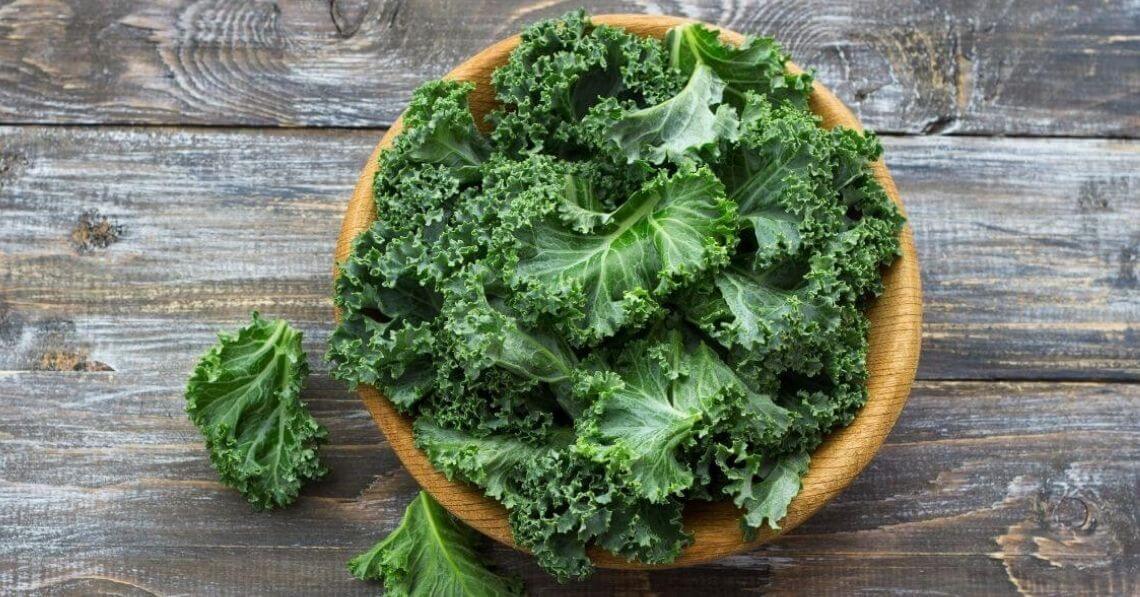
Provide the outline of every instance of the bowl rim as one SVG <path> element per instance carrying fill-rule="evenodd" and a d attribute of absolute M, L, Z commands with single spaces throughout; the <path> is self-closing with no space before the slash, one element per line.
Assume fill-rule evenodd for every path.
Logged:
<path fill-rule="evenodd" d="M 792 501 L 778 531 L 765 527 L 751 540 L 744 540 L 739 528 L 740 512 L 729 500 L 711 503 L 689 502 L 685 507 L 683 524 L 694 540 L 674 562 L 658 566 L 629 561 L 592 545 L 588 553 L 598 567 L 620 569 L 652 569 L 690 566 L 750 550 L 799 526 L 843 490 L 868 465 L 894 425 L 908 397 L 916 373 L 921 345 L 922 296 L 918 262 L 909 221 L 900 233 L 901 256 L 884 271 L 884 292 L 866 310 L 871 323 L 868 353 L 868 401 L 847 427 L 835 431 L 814 451 L 801 491 Z M 455 516 L 483 534 L 511 548 L 527 551 L 514 543 L 503 507 L 471 485 L 448 479 L 431 465 L 425 454 L 413 445 L 411 419 L 401 414 L 373 387 L 361 385 L 356 390 L 400 461 L 420 486 Z M 333 273 L 339 276 L 339 266 L 350 253 L 353 239 L 375 220 L 372 186 L 380 154 L 402 130 L 402 115 L 386 132 L 366 162 L 346 210 L 336 248 Z M 518 34 L 488 46 L 449 72 L 444 78 L 476 83 L 468 102 L 478 117 L 495 103 L 490 84 L 490 71 L 503 63 L 519 41 Z M 619 27 L 638 35 L 660 37 L 671 27 L 696 21 L 680 17 L 631 14 L 603 14 L 589 17 L 593 23 Z M 821 118 L 824 129 L 839 125 L 863 130 L 853 113 L 826 87 L 815 80 L 808 105 Z M 905 209 L 882 158 L 872 165 L 873 173 L 900 210 Z M 744 35 L 705 23 L 719 31 L 723 41 L 742 44 Z M 788 62 L 789 71 L 802 72 L 795 64 Z"/>

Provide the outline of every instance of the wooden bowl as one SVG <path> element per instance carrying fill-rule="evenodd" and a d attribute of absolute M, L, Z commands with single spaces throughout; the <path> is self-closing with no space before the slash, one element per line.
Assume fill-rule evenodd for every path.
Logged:
<path fill-rule="evenodd" d="M 693 542 L 670 567 L 689 566 L 745 551 L 771 540 L 803 523 L 846 487 L 866 467 L 896 422 L 910 391 L 919 358 L 922 308 L 919 268 L 909 225 L 901 234 L 902 255 L 884 274 L 885 292 L 869 309 L 870 326 L 868 401 L 849 426 L 832 434 L 812 455 L 810 468 L 778 531 L 764 528 L 753 541 L 743 541 L 740 528 L 741 512 L 728 501 L 716 503 L 690 503 L 685 508 L 684 527 L 693 534 Z M 401 415 L 375 388 L 361 386 L 357 391 L 398 457 L 417 482 L 448 510 L 480 532 L 515 549 L 504 508 L 472 486 L 445 478 L 413 444 L 411 419 Z M 401 132 L 401 120 L 397 120 L 369 157 L 348 206 L 336 250 L 337 264 L 349 256 L 353 239 L 375 220 L 372 186 L 380 152 Z M 490 83 L 491 72 L 505 62 L 520 40 L 516 35 L 485 48 L 445 76 L 477 83 L 469 99 L 472 112 L 480 119 L 495 103 Z M 593 22 L 615 26 L 643 36 L 663 37 L 669 28 L 691 21 L 677 17 L 617 14 L 592 17 Z M 848 108 L 820 83 L 815 82 L 809 105 L 828 128 L 839 125 L 861 130 L 861 125 Z M 589 553 L 597 565 L 608 568 L 629 569 L 653 568 L 595 548 Z M 873 165 L 874 173 L 893 201 L 902 208 L 893 180 L 881 160 Z M 722 40 L 739 44 L 745 38 L 736 32 L 721 30 Z"/>

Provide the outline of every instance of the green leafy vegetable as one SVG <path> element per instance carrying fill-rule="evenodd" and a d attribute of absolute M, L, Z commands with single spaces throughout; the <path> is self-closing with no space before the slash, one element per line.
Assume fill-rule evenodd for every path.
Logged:
<path fill-rule="evenodd" d="M 739 48 L 720 43 L 718 31 L 697 23 L 670 30 L 665 39 L 670 65 L 686 73 L 705 68 L 711 69 L 722 83 L 731 103 L 739 109 L 745 104 L 747 92 L 754 92 L 789 101 L 801 107 L 805 105 L 811 90 L 812 77 L 808 74 L 791 74 L 784 69 L 789 58 L 772 38 L 750 37 Z"/>
<path fill-rule="evenodd" d="M 455 519 L 426 492 L 421 491 L 408 507 L 398 527 L 369 550 L 353 558 L 347 565 L 350 571 L 357 579 L 383 581 L 386 596 L 458 597 L 494 597 L 523 594 L 521 582 L 516 578 L 497 575 L 488 569 L 474 550 L 479 538 L 475 532 Z"/>
<path fill-rule="evenodd" d="M 693 484 L 694 476 L 683 456 L 684 450 L 691 446 L 726 414 L 730 400 L 741 398 L 749 391 L 712 349 L 698 341 L 687 347 L 681 332 L 671 331 L 662 338 L 653 338 L 631 344 L 614 358 L 612 364 L 617 373 L 602 375 L 598 383 L 597 397 L 585 428 L 587 438 L 607 451 L 612 450 L 619 454 L 605 456 L 610 461 L 624 463 L 638 492 L 651 502 L 659 502 L 672 495 L 679 495 Z"/>
<path fill-rule="evenodd" d="M 407 129 L 382 156 L 374 188 L 377 222 L 359 237 L 336 282 L 335 301 L 344 317 L 330 340 L 329 358 L 336 378 L 377 387 L 414 420 L 415 441 L 441 473 L 479 487 L 506 508 L 515 540 L 560 580 L 583 577 L 593 569 L 586 550 L 591 544 L 643 563 L 670 563 L 690 541 L 681 521 L 685 502 L 729 499 L 741 508 L 744 533 L 780 525 L 809 465 L 811 452 L 835 427 L 849 423 L 866 399 L 867 301 L 881 289 L 881 268 L 895 259 L 903 220 L 870 170 L 882 151 L 874 136 L 844 129 L 826 130 L 806 108 L 812 77 L 786 71 L 787 57 L 771 39 L 751 38 L 739 48 L 722 44 L 714 30 L 696 24 L 677 27 L 663 40 L 646 39 L 592 22 L 580 11 L 527 28 L 518 47 L 491 78 L 499 104 L 481 130 L 467 107 L 470 83 L 432 82 L 416 92 L 404 119 Z"/>
<path fill-rule="evenodd" d="M 681 172 L 669 177 L 663 174 L 646 184 L 608 217 L 609 223 L 585 234 L 567 227 L 561 222 L 541 222 L 522 240 L 528 254 L 519 261 L 515 282 L 541 287 L 565 300 L 578 300 L 574 310 L 583 314 L 582 319 L 564 326 L 571 337 L 584 344 L 610 337 L 618 328 L 643 321 L 660 307 L 654 298 L 668 294 L 676 286 L 725 261 L 734 230 L 734 207 L 725 200 L 722 185 L 707 169 L 694 172 Z"/>
<path fill-rule="evenodd" d="M 327 432 L 308 412 L 300 398 L 302 382 L 309 372 L 305 354 L 301 347 L 301 334 L 282 320 L 264 320 L 254 311 L 251 324 L 232 334 L 219 334 L 220 342 L 204 355 L 190 377 L 186 391 L 187 413 L 204 436 L 211 460 L 224 483 L 238 490 L 259 510 L 289 505 L 295 500 L 302 485 L 325 474 L 326 470 L 318 461 L 317 446 L 325 441 Z"/>
<path fill-rule="evenodd" d="M 719 106 L 725 84 L 706 66 L 698 64 L 686 85 L 678 94 L 659 104 L 622 114 L 608 129 L 609 136 L 620 148 L 630 163 L 644 158 L 655 165 L 667 160 L 680 162 L 700 150 L 715 144 L 718 140 L 735 136 L 738 124 L 736 112 L 727 106 Z"/>

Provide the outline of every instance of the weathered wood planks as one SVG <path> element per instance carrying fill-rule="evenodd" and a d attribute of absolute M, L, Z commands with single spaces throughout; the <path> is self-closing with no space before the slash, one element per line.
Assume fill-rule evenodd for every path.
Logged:
<path fill-rule="evenodd" d="M 331 254 L 343 207 L 359 168 L 380 131 L 255 130 L 0 127 L 0 370 L 65 369 L 185 372 L 218 330 L 244 320 L 252 308 L 292 319 L 309 333 L 309 349 L 319 353 L 329 326 Z M 1007 379 L 1140 380 L 1140 286 L 1136 280 L 1140 245 L 1140 145 L 1131 141 L 887 137 L 887 158 L 912 218 L 924 276 L 926 323 L 920 379 Z M 115 229 L 106 247 L 77 245 L 76 229 Z"/>
<path fill-rule="evenodd" d="M 1140 48 L 1136 40 L 1136 6 L 1125 0 L 1042 3 L 1034 0 L 901 3 L 888 0 L 827 1 L 705 0 L 601 0 L 575 1 L 451 0 L 211 1 L 7 0 L 0 2 L 0 121 L 11 123 L 108 123 L 376 127 L 390 124 L 415 86 L 446 71 L 477 50 L 531 22 L 582 6 L 593 12 L 661 12 L 710 21 L 741 32 L 775 35 L 803 66 L 816 68 L 820 78 L 854 109 L 868 127 L 891 132 L 1103 136 L 1140 136 Z"/>
<path fill-rule="evenodd" d="M 911 216 L 923 269 L 925 323 L 923 362 L 920 375 L 932 378 L 1076 379 L 1137 379 L 1140 372 L 1140 283 L 1136 280 L 1140 247 L 1140 144 L 1119 141 L 1037 142 L 1019 139 L 954 140 L 910 138 L 885 139 L 887 157 Z"/>
<path fill-rule="evenodd" d="M 390 528 L 415 489 L 354 397 L 327 378 L 318 360 L 329 328 L 329 260 L 343 205 L 362 160 L 382 131 L 0 127 L 0 384 L 0 576 L 0 586 L 37 593 L 254 593 L 371 594 L 376 588 L 349 579 L 342 562 Z M 588 584 L 557 587 L 525 557 L 497 548 L 494 559 L 525 577 L 534 593 L 595 594 L 839 591 L 850 589 L 1067 594 L 1136 592 L 1140 547 L 1136 520 L 1140 431 L 1135 384 L 1088 384 L 926 382 L 919 385 L 888 445 L 852 488 L 800 530 L 759 552 L 696 569 L 648 573 L 601 573 Z M 921 377 L 929 379 L 1140 380 L 1140 293 L 1135 272 L 1140 240 L 1140 153 L 1130 141 L 887 137 L 887 157 L 911 214 L 924 270 L 927 326 Z M 324 454 L 335 473 L 285 514 L 255 514 L 217 481 L 181 406 L 183 376 L 219 328 L 233 326 L 255 308 L 296 321 L 307 333 L 306 346 L 317 369 L 305 396 L 333 436 Z"/>
<path fill-rule="evenodd" d="M 1140 281 L 1140 142 L 1084 139 L 978 138 L 982 135 L 1140 138 L 1140 13 L 1130 0 L 891 2 L 887 0 L 524 0 L 0 0 L 0 124 L 53 126 L 0 126 L 0 591 L 36 594 L 376 594 L 379 587 L 349 578 L 343 562 L 391 529 L 416 488 L 355 396 L 330 379 L 320 358 L 330 326 L 329 261 L 344 205 L 363 160 L 415 86 L 450 69 L 473 51 L 530 23 L 581 6 L 593 12 L 664 12 L 710 21 L 744 32 L 774 35 L 855 110 L 867 126 L 890 133 L 973 137 L 886 137 L 887 159 L 912 217 L 927 292 L 922 379 L 884 449 L 849 490 L 793 534 L 759 551 L 698 568 L 648 573 L 602 571 L 588 583 L 557 586 L 524 556 L 495 547 L 494 560 L 524 577 L 533 594 L 689 595 L 884 592 L 1063 595 L 1140 594 Z M 332 437 L 322 453 L 334 472 L 285 512 L 259 515 L 218 483 L 180 397 L 185 376 L 218 329 L 236 326 L 254 307 L 300 325 L 314 370 L 304 396 Z M 192 128 L 63 127 L 59 124 L 196 125 Z"/>
<path fill-rule="evenodd" d="M 1140 571 L 1140 529 L 1134 519 L 1140 500 L 1135 490 L 1140 474 L 1140 386 L 1132 384 L 920 382 L 901 420 L 873 464 L 846 493 L 789 536 L 756 552 L 693 569 L 647 573 L 602 573 L 588 583 L 558 587 L 526 557 L 496 548 L 493 559 L 526 577 L 533 594 L 602 594 L 613 593 L 722 594 L 761 589 L 776 593 L 841 592 L 847 588 L 975 593 L 1014 592 L 1018 588 L 1053 594 L 1135 592 Z M 0 587 L 35 593 L 235 593 L 370 594 L 376 587 L 352 580 L 342 568 L 345 560 L 391 528 L 416 489 L 353 396 L 318 372 L 304 393 L 316 417 L 330 428 L 331 443 L 323 451 L 334 472 L 330 478 L 307 489 L 296 506 L 279 513 L 253 513 L 238 495 L 218 484 L 196 432 L 183 413 L 182 377 L 161 371 L 79 373 L 22 372 L 0 375 L 0 529 Z"/>

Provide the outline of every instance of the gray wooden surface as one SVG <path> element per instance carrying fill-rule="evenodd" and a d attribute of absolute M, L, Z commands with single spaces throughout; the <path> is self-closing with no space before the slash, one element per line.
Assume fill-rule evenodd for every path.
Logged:
<path fill-rule="evenodd" d="M 379 587 L 350 579 L 343 562 L 391 529 L 416 489 L 355 397 L 330 379 L 320 357 L 331 326 L 331 250 L 348 193 L 367 154 L 418 83 L 442 73 L 480 46 L 579 3 L 549 1 L 226 1 L 0 0 L 0 594 L 371 594 Z M 666 11 L 778 37 L 872 126 L 886 132 L 887 159 L 909 210 L 923 267 L 926 319 L 920 379 L 901 420 L 875 461 L 847 492 L 800 529 L 759 551 L 697 568 L 649 573 L 602 572 L 586 583 L 556 586 L 525 557 L 496 548 L 493 559 L 525 577 L 534 594 L 679 594 L 911 592 L 965 594 L 1137 594 L 1140 566 L 1140 7 L 1134 2 L 687 1 L 581 3 L 596 12 Z M 218 330 L 235 326 L 254 308 L 302 327 L 314 372 L 304 396 L 331 434 L 324 455 L 334 472 L 285 512 L 255 513 L 218 481 L 182 408 L 184 377 Z"/>

